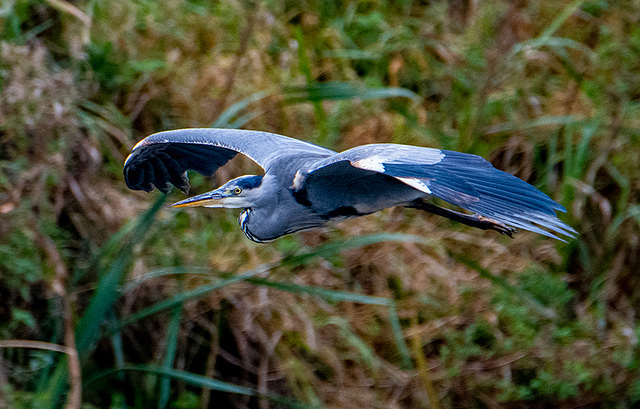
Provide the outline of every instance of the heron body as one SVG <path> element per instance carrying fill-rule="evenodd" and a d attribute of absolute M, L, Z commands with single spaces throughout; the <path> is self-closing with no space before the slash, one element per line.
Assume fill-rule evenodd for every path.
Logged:
<path fill-rule="evenodd" d="M 320 227 L 330 222 L 370 214 L 389 207 L 401 206 L 425 210 L 478 228 L 495 230 L 510 236 L 517 227 L 557 238 L 554 232 L 571 237 L 576 231 L 556 217 L 556 211 L 566 211 L 563 207 L 532 186 L 514 176 L 496 169 L 487 161 L 475 155 L 437 149 L 395 144 L 374 144 L 359 146 L 340 153 L 306 142 L 266 132 L 208 128 L 167 131 L 154 134 L 139 142 L 125 162 L 124 175 L 129 189 L 151 191 L 155 186 L 166 194 L 172 184 L 186 193 L 189 188 L 187 169 L 211 176 L 238 153 L 244 154 L 264 168 L 264 175 L 243 176 L 229 181 L 218 189 L 175 203 L 175 207 L 200 206 L 244 209 L 239 218 L 239 224 L 248 238 L 257 242 L 266 242 L 297 231 Z M 437 206 L 428 201 L 432 196 L 475 213 L 470 215 Z"/>

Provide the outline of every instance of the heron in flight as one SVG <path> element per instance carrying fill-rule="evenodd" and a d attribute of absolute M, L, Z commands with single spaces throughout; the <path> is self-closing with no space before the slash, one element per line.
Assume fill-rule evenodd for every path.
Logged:
<path fill-rule="evenodd" d="M 562 206 L 534 187 L 512 175 L 494 168 L 489 162 L 478 156 L 453 151 L 397 144 L 372 144 L 360 146 L 339 153 L 317 145 L 280 135 L 256 131 L 206 128 L 165 131 L 150 135 L 135 145 L 124 166 L 124 175 L 128 188 L 150 192 L 155 186 L 166 195 L 172 184 L 186 194 L 190 190 L 186 170 L 194 170 L 209 177 L 238 153 L 245 155 L 264 168 L 264 174 L 242 176 L 229 181 L 217 189 L 174 203 L 174 207 L 196 206 L 244 209 L 237 220 L 247 238 L 256 242 L 268 242 L 287 234 L 323 226 L 327 223 L 370 214 L 389 207 L 400 206 L 427 211 L 477 228 L 494 230 L 510 236 L 519 228 L 562 240 L 556 234 L 572 237 L 578 232 L 557 218 L 556 211 L 567 212 Z M 467 214 L 441 207 L 429 202 L 429 198 L 437 198 L 472 212 Z"/>

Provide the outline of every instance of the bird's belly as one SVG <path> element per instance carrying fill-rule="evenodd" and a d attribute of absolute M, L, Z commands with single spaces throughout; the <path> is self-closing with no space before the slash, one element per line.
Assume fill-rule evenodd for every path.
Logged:
<path fill-rule="evenodd" d="M 427 195 L 426 193 L 409 186 L 392 177 L 375 173 L 362 171 L 357 173 L 352 172 L 343 177 L 333 175 L 314 178 L 313 183 L 309 183 L 306 193 L 307 201 L 316 213 L 331 220 L 355 217 L 370 214 L 391 207 L 406 204 Z"/>
<path fill-rule="evenodd" d="M 360 194 L 355 197 L 344 196 L 339 200 L 334 201 L 330 206 L 326 204 L 318 206 L 313 206 L 317 213 L 333 221 L 338 220 L 344 220 L 374 213 L 387 208 L 407 204 L 417 199 L 427 196 L 424 192 L 409 188 L 403 188 L 396 192 L 391 192 L 367 194 Z"/>
<path fill-rule="evenodd" d="M 299 205 L 290 207 L 282 206 L 270 212 L 264 211 L 260 209 L 250 210 L 249 209 L 242 213 L 238 221 L 246 236 L 251 240 L 262 243 L 272 241 L 282 236 L 299 231 L 320 227 L 325 225 L 327 220 L 313 213 L 310 209 Z"/>

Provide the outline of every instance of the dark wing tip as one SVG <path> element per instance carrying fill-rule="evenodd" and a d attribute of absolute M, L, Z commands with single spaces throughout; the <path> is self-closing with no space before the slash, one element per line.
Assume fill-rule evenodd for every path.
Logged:
<path fill-rule="evenodd" d="M 152 145 L 146 146 L 141 144 L 136 147 L 132 153 L 127 159 L 124 166 L 123 173 L 127 187 L 133 190 L 142 190 L 150 193 L 155 187 L 165 194 L 169 194 L 172 184 L 183 192 L 187 193 L 190 187 L 185 168 L 177 161 L 170 156 L 163 152 L 162 146 Z"/>
<path fill-rule="evenodd" d="M 479 180 L 473 184 L 480 195 L 480 201 L 469 209 L 520 229 L 531 231 L 563 241 L 557 234 L 572 238 L 578 235 L 577 231 L 557 217 L 557 212 L 566 212 L 565 208 L 531 185 L 511 175 L 495 169 L 496 175 L 500 183 L 499 188 L 489 180 Z"/>
<path fill-rule="evenodd" d="M 531 231 L 563 241 L 558 235 L 574 238 L 578 232 L 558 218 L 556 211 L 567 213 L 567 209 L 530 184 L 508 173 L 495 168 L 486 160 L 477 156 L 451 151 L 443 151 L 446 155 L 440 163 L 433 165 L 431 172 L 434 178 L 430 186 L 435 196 L 469 210 L 519 229 Z M 458 198 L 459 194 L 470 192 L 479 200 L 473 203 L 466 203 Z M 461 180 L 472 186 L 473 190 L 469 190 L 458 181 Z"/>
<path fill-rule="evenodd" d="M 192 141 L 184 142 L 183 134 L 175 134 L 175 140 L 169 140 L 159 137 L 163 134 L 154 134 L 138 143 L 126 161 L 123 170 L 126 183 L 129 189 L 151 191 L 155 187 L 167 195 L 173 185 L 186 194 L 189 190 L 189 182 L 186 174 L 186 170 L 194 170 L 206 176 L 212 176 L 217 170 L 236 155 L 236 151 L 208 143 L 201 143 Z"/>

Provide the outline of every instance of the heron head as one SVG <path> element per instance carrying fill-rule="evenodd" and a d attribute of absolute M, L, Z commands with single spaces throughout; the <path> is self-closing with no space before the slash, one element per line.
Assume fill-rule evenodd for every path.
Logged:
<path fill-rule="evenodd" d="M 172 207 L 187 207 L 200 206 L 214 208 L 248 208 L 252 207 L 258 196 L 257 190 L 261 185 L 263 176 L 248 175 L 239 177 L 229 181 L 217 189 L 212 191 L 195 196 L 178 202 L 172 205 Z"/>

